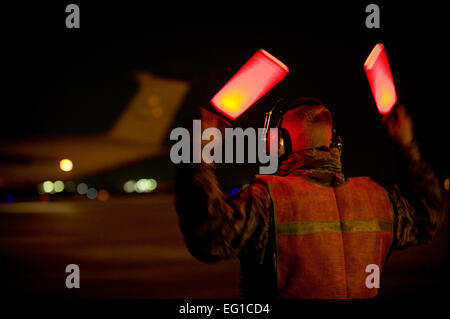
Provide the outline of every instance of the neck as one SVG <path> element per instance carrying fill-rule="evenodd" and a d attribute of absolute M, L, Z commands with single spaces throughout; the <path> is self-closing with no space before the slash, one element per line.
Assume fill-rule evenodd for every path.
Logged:
<path fill-rule="evenodd" d="M 301 175 L 314 179 L 318 179 L 321 184 L 340 184 L 346 181 L 342 171 L 342 169 L 339 151 L 335 148 L 330 148 L 323 146 L 320 147 L 305 149 L 292 153 L 285 158 L 281 163 L 277 172 L 277 175 L 283 176 L 292 175 L 290 176 Z"/>

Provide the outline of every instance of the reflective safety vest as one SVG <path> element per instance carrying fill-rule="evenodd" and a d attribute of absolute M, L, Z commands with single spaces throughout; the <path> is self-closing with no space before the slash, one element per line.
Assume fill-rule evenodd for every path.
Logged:
<path fill-rule="evenodd" d="M 393 210 L 387 193 L 384 188 L 367 177 L 349 178 L 346 184 L 336 187 L 327 187 L 299 176 L 288 176 L 260 175 L 256 178 L 264 181 L 268 186 L 273 201 L 276 231 L 276 245 L 278 298 L 315 298 L 319 299 L 362 298 L 376 297 L 378 289 L 366 284 L 366 277 L 377 274 L 365 271 L 367 266 L 373 264 L 377 265 L 381 271 L 393 240 Z"/>

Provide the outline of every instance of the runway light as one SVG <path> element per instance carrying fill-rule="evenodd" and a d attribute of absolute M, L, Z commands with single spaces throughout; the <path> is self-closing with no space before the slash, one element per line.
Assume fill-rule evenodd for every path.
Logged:
<path fill-rule="evenodd" d="M 149 191 L 152 191 L 156 189 L 157 185 L 157 181 L 154 179 L 150 179 L 148 180 L 149 182 Z"/>
<path fill-rule="evenodd" d="M 135 185 L 135 190 L 139 193 L 145 193 L 152 192 L 157 187 L 157 183 L 155 179 L 147 179 L 143 178 L 138 180 Z"/>
<path fill-rule="evenodd" d="M 232 188 L 231 195 L 232 196 L 233 196 L 239 192 L 241 190 L 238 188 L 234 188 L 233 190 Z"/>
<path fill-rule="evenodd" d="M 68 172 L 72 170 L 73 166 L 73 164 L 71 160 L 67 159 L 62 159 L 59 164 L 62 171 Z"/>
<path fill-rule="evenodd" d="M 42 202 L 48 202 L 50 199 L 50 197 L 48 193 L 43 193 L 39 195 L 39 200 Z"/>
<path fill-rule="evenodd" d="M 102 201 L 105 201 L 109 199 L 109 195 L 110 196 L 108 191 L 104 189 L 102 189 L 98 191 L 98 195 L 97 198 Z"/>
<path fill-rule="evenodd" d="M 238 71 L 211 100 L 212 105 L 219 111 L 229 118 L 234 119 L 238 117 L 265 94 L 288 74 L 289 70 L 282 62 L 264 50 L 261 49 L 254 54 Z"/>
<path fill-rule="evenodd" d="M 54 191 L 57 192 L 62 192 L 64 189 L 64 184 L 63 182 L 58 180 L 54 182 Z"/>
<path fill-rule="evenodd" d="M 127 193 L 131 193 L 135 191 L 135 189 L 136 181 L 134 180 L 128 180 L 123 186 L 123 190 Z"/>
<path fill-rule="evenodd" d="M 97 197 L 98 193 L 96 189 L 94 188 L 89 188 L 86 193 L 86 196 L 90 199 L 95 199 Z"/>
<path fill-rule="evenodd" d="M 83 195 L 87 193 L 88 189 L 88 185 L 84 183 L 79 183 L 77 186 L 77 193 L 81 195 Z"/>
<path fill-rule="evenodd" d="M 383 44 L 379 43 L 373 49 L 364 64 L 364 69 L 370 85 L 379 113 L 384 114 L 389 113 L 397 101 L 397 97 L 393 80 L 387 56 L 385 48 Z"/>
<path fill-rule="evenodd" d="M 49 181 L 45 181 L 44 183 L 43 181 L 42 187 L 45 193 L 50 193 L 54 191 L 54 186 L 53 182 Z"/>
<path fill-rule="evenodd" d="M 146 179 L 139 179 L 136 184 L 135 186 L 135 190 L 139 193 L 146 192 L 148 189 L 148 183 Z"/>

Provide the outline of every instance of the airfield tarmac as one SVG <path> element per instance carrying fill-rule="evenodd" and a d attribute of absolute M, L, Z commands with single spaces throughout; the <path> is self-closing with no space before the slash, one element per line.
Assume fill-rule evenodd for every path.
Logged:
<path fill-rule="evenodd" d="M 0 204 L 0 265 L 2 273 L 2 293 L 11 296 L 81 298 L 149 298 L 154 299 L 239 298 L 239 262 L 235 259 L 212 264 L 206 264 L 195 259 L 189 254 L 178 226 L 178 220 L 174 206 L 174 196 L 170 194 L 148 194 L 144 195 L 113 195 L 106 201 L 69 198 L 62 198 L 48 202 L 21 202 Z M 380 297 L 390 298 L 427 295 L 440 292 L 448 282 L 446 271 L 448 264 L 448 219 L 432 244 L 393 253 L 385 266 L 381 282 Z M 68 264 L 77 264 L 80 269 L 80 289 L 67 289 L 65 285 L 66 276 L 65 269 Z"/>

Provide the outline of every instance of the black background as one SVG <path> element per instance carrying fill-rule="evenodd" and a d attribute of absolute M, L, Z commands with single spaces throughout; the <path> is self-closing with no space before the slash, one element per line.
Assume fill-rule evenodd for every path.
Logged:
<path fill-rule="evenodd" d="M 66 29 L 65 24 L 67 2 L 56 3 L 21 3 L 4 5 L 2 9 L 4 66 L 6 83 L 1 110 L 0 137 L 6 139 L 74 134 L 88 134 L 108 130 L 137 89 L 132 77 L 133 71 L 141 70 L 188 80 L 192 87 L 184 106 L 173 125 L 190 125 L 190 113 L 199 106 L 204 105 L 255 51 L 263 47 L 284 62 L 290 69 L 289 75 L 234 123 L 235 125 L 261 127 L 265 112 L 280 95 L 288 99 L 300 96 L 312 96 L 322 99 L 333 113 L 335 126 L 344 140 L 343 166 L 347 176 L 368 175 L 385 179 L 395 179 L 396 164 L 393 158 L 393 147 L 387 139 L 363 69 L 363 63 L 375 44 L 381 41 L 386 46 L 400 103 L 405 103 L 415 122 L 416 139 L 420 142 L 425 157 L 430 161 L 442 181 L 449 175 L 445 151 L 447 147 L 447 109 L 445 95 L 447 58 L 444 43 L 447 34 L 443 17 L 443 8 L 437 4 L 391 3 L 380 2 L 381 29 L 367 29 L 365 25 L 367 3 L 337 4 L 314 2 L 314 6 L 300 3 L 267 3 L 220 2 L 207 4 L 139 2 L 76 2 L 80 6 L 81 29 Z"/>

